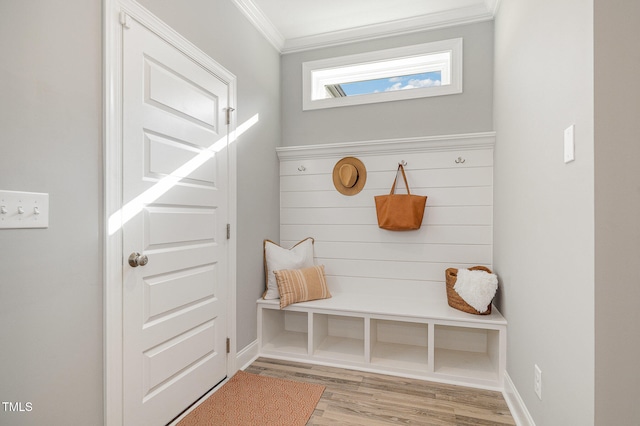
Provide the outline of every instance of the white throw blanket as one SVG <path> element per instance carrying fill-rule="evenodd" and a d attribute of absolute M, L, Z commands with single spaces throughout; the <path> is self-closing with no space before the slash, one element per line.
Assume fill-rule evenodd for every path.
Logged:
<path fill-rule="evenodd" d="M 454 289 L 465 302 L 481 313 L 487 311 L 488 306 L 494 297 L 497 290 L 498 284 L 497 276 L 482 270 L 478 270 L 458 269 L 457 278 Z"/>

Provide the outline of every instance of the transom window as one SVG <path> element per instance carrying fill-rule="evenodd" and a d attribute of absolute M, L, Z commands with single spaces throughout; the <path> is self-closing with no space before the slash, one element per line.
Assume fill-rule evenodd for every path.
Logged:
<path fill-rule="evenodd" d="M 309 62 L 303 63 L 303 110 L 399 100 L 431 96 L 439 96 L 462 92 L 462 38 L 443 41 Z"/>

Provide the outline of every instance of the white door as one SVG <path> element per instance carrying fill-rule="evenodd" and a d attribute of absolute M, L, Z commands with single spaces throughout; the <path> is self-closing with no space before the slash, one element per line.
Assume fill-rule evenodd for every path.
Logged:
<path fill-rule="evenodd" d="M 227 376 L 226 344 L 227 254 L 226 226 L 228 211 L 227 156 L 228 139 L 226 116 L 229 99 L 229 87 L 210 70 L 206 69 L 132 18 L 123 33 L 123 255 L 123 405 L 125 425 L 165 425 Z"/>

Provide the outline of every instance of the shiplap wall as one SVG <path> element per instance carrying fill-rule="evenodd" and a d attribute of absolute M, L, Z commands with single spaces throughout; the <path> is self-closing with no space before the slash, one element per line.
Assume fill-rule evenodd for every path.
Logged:
<path fill-rule="evenodd" d="M 443 290 L 445 271 L 448 267 L 492 266 L 493 158 L 494 133 L 451 136 L 277 148 L 280 164 L 281 245 L 288 248 L 308 236 L 314 237 L 316 262 L 324 265 L 331 292 L 348 291 L 371 291 L 376 288 L 390 290 L 411 296 L 422 291 Z M 389 193 L 399 161 L 407 162 L 405 169 L 412 193 L 428 196 L 422 227 L 415 231 L 394 232 L 378 228 L 377 223 L 374 196 Z M 367 171 L 366 185 L 358 195 L 344 196 L 333 187 L 332 174 L 334 164 L 345 156 L 356 156 L 365 164 Z M 404 182 L 399 177 L 399 192 L 404 192 Z"/>

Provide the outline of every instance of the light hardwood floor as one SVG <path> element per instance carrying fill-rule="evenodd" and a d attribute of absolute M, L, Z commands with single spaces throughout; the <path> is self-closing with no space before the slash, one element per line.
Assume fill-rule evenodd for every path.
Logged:
<path fill-rule="evenodd" d="M 368 426 L 385 425 L 432 425 L 436 426 L 453 425 L 459 426 L 476 425 L 516 425 L 500 392 L 488 391 L 424 381 L 336 368 L 263 358 L 259 358 L 244 371 L 261 375 L 319 384 L 326 386 L 324 393 L 307 425 L 364 425 Z"/>

